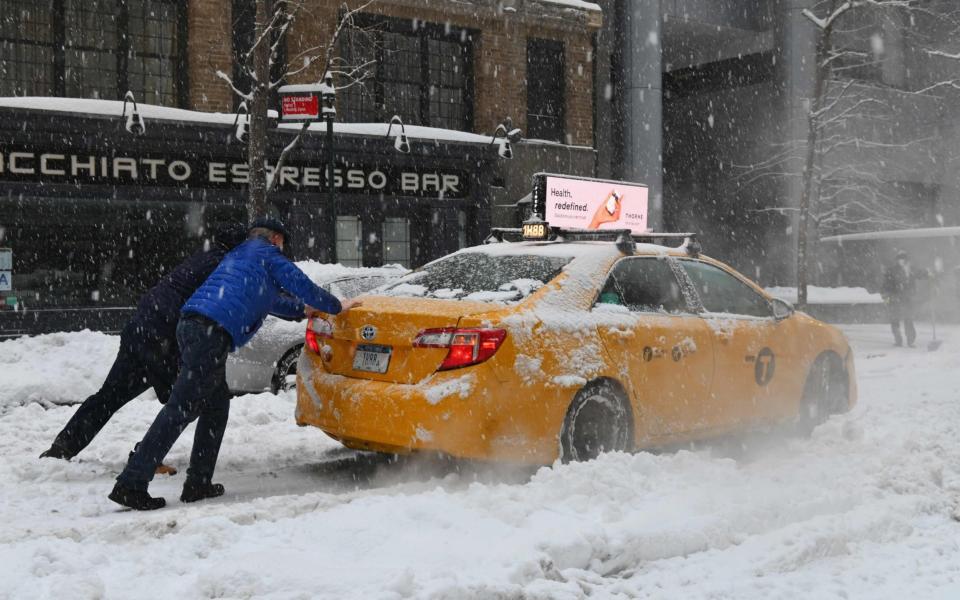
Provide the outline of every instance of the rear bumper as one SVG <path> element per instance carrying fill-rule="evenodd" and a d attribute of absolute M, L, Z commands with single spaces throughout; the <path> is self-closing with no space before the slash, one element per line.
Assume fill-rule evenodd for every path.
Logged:
<path fill-rule="evenodd" d="M 531 463 L 545 463 L 553 460 L 554 456 L 540 456 L 527 440 L 506 440 L 497 433 L 502 426 L 499 413 L 487 399 L 497 396 L 497 391 L 477 384 L 493 379 L 485 365 L 459 370 L 439 372 L 417 384 L 400 384 L 353 378 L 327 373 L 317 358 L 304 351 L 298 364 L 296 420 L 298 424 L 315 426 L 350 448 L 398 453 L 420 450 L 432 450 L 463 458 Z"/>

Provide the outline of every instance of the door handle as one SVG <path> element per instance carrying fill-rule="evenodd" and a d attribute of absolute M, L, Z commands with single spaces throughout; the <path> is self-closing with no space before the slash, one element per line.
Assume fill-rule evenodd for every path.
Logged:
<path fill-rule="evenodd" d="M 678 361 L 687 356 L 696 352 L 697 348 L 696 344 L 691 340 L 687 339 L 678 344 L 673 347 L 671 354 L 674 361 Z"/>
<path fill-rule="evenodd" d="M 649 362 L 654 359 L 662 357 L 665 354 L 661 348 L 657 347 L 646 346 L 643 350 L 643 358 L 645 362 Z"/>

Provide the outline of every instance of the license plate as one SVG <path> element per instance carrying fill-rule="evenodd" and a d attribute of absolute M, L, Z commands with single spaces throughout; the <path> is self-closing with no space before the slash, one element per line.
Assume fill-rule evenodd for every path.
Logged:
<path fill-rule="evenodd" d="M 363 344 L 358 346 L 354 357 L 353 366 L 354 370 L 378 373 L 386 373 L 389 363 L 392 349 L 388 346 L 372 345 Z"/>

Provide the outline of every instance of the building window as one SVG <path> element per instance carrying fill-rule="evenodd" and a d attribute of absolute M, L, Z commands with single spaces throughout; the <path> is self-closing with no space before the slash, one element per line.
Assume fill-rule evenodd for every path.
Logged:
<path fill-rule="evenodd" d="M 358 216 L 338 216 L 336 226 L 336 251 L 338 263 L 349 267 L 362 267 L 362 223 Z"/>
<path fill-rule="evenodd" d="M 242 207 L 227 204 L 174 202 L 145 199 L 134 190 L 128 193 L 119 192 L 81 198 L 62 196 L 43 197 L 29 193 L 0 192 L 0 226 L 5 233 L 2 245 L 11 248 L 14 256 L 13 292 L 0 292 L 0 301 L 6 295 L 15 297 L 24 310 L 99 306 L 133 307 L 142 293 L 155 284 L 158 278 L 205 244 L 198 231 L 243 219 Z"/>
<path fill-rule="evenodd" d="M 386 218 L 383 223 L 383 244 L 384 264 L 399 264 L 405 267 L 410 268 L 410 223 L 408 218 Z"/>
<path fill-rule="evenodd" d="M 564 44 L 558 41 L 532 38 L 527 41 L 527 127 L 526 138 L 564 142 Z"/>
<path fill-rule="evenodd" d="M 54 86 L 54 54 L 55 42 L 53 34 L 53 0 L 4 0 L 0 5 L 0 96 L 21 95 L 49 95 Z"/>
<path fill-rule="evenodd" d="M 128 31 L 131 42 L 131 50 L 127 65 L 128 89 L 136 90 L 137 98 L 144 97 L 144 102 L 172 106 L 180 104 L 177 96 L 182 81 L 172 75 L 178 71 L 180 32 L 181 7 L 183 3 L 159 2 L 155 0 L 148 2 L 129 2 Z"/>
<path fill-rule="evenodd" d="M 473 35 L 471 31 L 450 26 L 413 21 L 365 16 L 360 23 L 363 29 L 350 31 L 342 38 L 340 51 L 345 60 L 353 65 L 371 63 L 370 76 L 360 84 L 348 87 L 340 96 L 340 112 L 346 122 L 383 122 L 398 114 L 406 124 L 420 125 L 459 130 L 473 130 Z"/>
<path fill-rule="evenodd" d="M 186 20 L 184 3 L 175 0 L 4 0 L 0 7 L 0 94 L 120 99 L 127 90 L 132 91 L 139 102 L 180 107 L 186 103 L 185 62 Z"/>
<path fill-rule="evenodd" d="M 68 1 L 64 4 L 65 29 L 64 65 L 65 95 L 71 97 L 115 99 L 121 98 L 123 93 L 119 91 L 118 70 L 119 39 L 117 6 L 115 0 L 88 0 L 84 2 Z"/>

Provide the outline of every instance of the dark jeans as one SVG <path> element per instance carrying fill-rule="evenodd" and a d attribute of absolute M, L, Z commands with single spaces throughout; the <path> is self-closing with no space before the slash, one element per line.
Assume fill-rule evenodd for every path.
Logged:
<path fill-rule="evenodd" d="M 913 321 L 913 314 L 911 302 L 901 301 L 891 301 L 888 306 L 888 313 L 895 344 L 902 345 L 903 341 L 900 330 L 900 322 L 903 322 L 906 339 L 907 344 L 912 346 L 916 338 L 916 332 Z"/>
<path fill-rule="evenodd" d="M 188 480 L 209 483 L 212 478 L 229 414 L 230 394 L 225 381 L 225 363 L 232 342 L 229 334 L 215 322 L 198 315 L 185 315 L 176 327 L 181 356 L 181 367 L 169 400 L 159 413 L 117 480 L 123 486 L 133 489 L 146 490 L 158 466 L 186 427 L 194 420 L 198 419 L 188 473 Z"/>
<path fill-rule="evenodd" d="M 172 340 L 158 338 L 156 334 L 146 331 L 138 323 L 129 322 L 120 335 L 120 349 L 108 374 L 100 389 L 83 402 L 55 439 L 54 445 L 60 447 L 72 458 L 86 447 L 119 409 L 152 386 L 160 401 L 166 403 L 177 374 L 178 356 Z"/>

